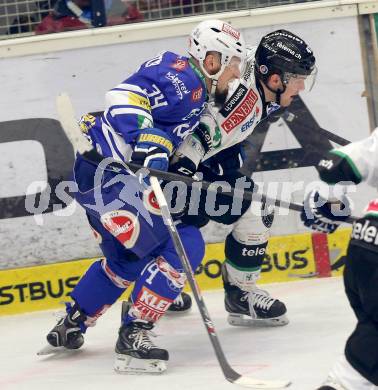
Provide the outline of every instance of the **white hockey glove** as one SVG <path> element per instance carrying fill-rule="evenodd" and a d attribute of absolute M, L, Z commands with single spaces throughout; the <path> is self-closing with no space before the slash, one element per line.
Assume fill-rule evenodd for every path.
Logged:
<path fill-rule="evenodd" d="M 169 171 L 192 177 L 198 169 L 198 166 L 204 156 L 212 147 L 212 143 L 210 135 L 206 127 L 200 124 L 192 134 L 188 135 L 176 151 L 170 163 Z"/>
<path fill-rule="evenodd" d="M 350 207 L 351 203 L 350 199 L 345 193 L 338 202 L 332 202 L 322 197 L 318 190 L 314 189 L 305 198 L 302 211 L 300 215 L 301 219 L 305 225 L 313 230 L 325 233 L 333 233 L 339 226 L 351 213 Z"/>

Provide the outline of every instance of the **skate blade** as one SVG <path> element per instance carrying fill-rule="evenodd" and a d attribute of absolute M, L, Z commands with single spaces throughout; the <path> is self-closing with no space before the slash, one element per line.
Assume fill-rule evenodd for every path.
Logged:
<path fill-rule="evenodd" d="M 44 356 L 56 354 L 70 353 L 78 351 L 78 349 L 68 349 L 62 346 L 60 347 L 54 347 L 48 344 L 46 346 L 37 352 L 37 355 L 40 356 Z"/>
<path fill-rule="evenodd" d="M 117 373 L 122 374 L 130 374 L 134 375 L 143 374 L 160 374 L 166 371 L 167 367 L 166 362 L 161 360 L 151 359 L 140 359 L 132 357 L 128 355 L 116 354 L 115 363 L 114 368 Z"/>
<path fill-rule="evenodd" d="M 252 318 L 246 315 L 238 314 L 231 314 L 231 312 L 228 316 L 228 323 L 233 326 L 256 327 L 272 327 L 288 325 L 289 321 L 286 315 L 283 315 L 279 317 L 266 319 L 262 318 Z"/>

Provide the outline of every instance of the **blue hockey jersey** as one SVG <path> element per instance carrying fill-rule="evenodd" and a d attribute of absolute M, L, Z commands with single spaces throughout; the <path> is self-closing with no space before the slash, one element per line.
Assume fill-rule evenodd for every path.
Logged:
<path fill-rule="evenodd" d="M 193 131 L 199 122 L 199 116 L 204 109 L 207 96 L 205 80 L 202 74 L 188 58 L 169 52 L 163 53 L 142 64 L 139 70 L 106 94 L 106 109 L 101 117 L 95 118 L 87 115 L 81 118 L 80 125 L 82 130 L 100 153 L 105 157 L 112 157 L 117 160 L 128 161 L 141 129 L 158 128 L 168 134 L 175 149 L 181 143 L 183 139 Z"/>

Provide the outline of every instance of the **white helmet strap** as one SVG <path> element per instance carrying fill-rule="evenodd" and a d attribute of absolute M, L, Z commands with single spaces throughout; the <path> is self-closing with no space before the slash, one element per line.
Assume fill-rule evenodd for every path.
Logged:
<path fill-rule="evenodd" d="M 226 67 L 226 65 L 225 64 L 221 64 L 221 68 L 220 69 L 216 74 L 210 75 L 207 71 L 204 66 L 204 60 L 200 60 L 202 61 L 199 61 L 201 70 L 205 75 L 207 77 L 211 80 L 211 89 L 209 93 L 210 98 L 214 97 L 219 78 L 223 72 Z"/>

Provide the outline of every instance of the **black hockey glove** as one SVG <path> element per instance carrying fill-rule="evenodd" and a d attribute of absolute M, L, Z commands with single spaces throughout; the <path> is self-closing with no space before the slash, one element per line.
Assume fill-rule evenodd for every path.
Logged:
<path fill-rule="evenodd" d="M 325 233 L 333 233 L 339 226 L 351 213 L 350 206 L 350 200 L 348 196 L 344 195 L 341 200 L 336 203 L 331 202 L 321 196 L 317 189 L 310 192 L 306 197 L 304 201 L 303 209 L 300 215 L 301 219 L 305 225 L 313 230 Z M 333 210 L 333 206 L 336 206 L 337 210 Z"/>
<path fill-rule="evenodd" d="M 240 169 L 243 165 L 245 157 L 243 148 L 241 144 L 237 144 L 229 148 L 223 150 L 213 156 L 209 161 L 211 170 L 218 175 L 228 175 Z"/>

